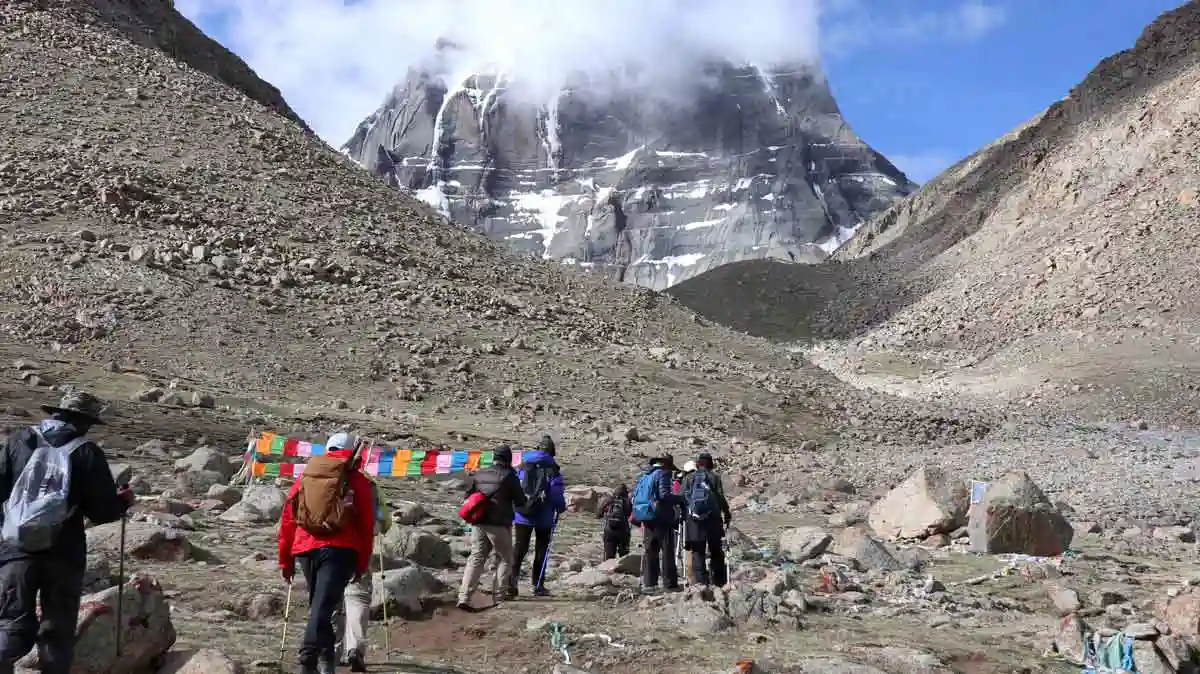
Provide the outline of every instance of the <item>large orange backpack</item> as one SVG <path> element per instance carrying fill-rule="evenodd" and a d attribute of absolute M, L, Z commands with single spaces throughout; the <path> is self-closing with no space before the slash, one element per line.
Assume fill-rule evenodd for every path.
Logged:
<path fill-rule="evenodd" d="M 299 486 L 291 501 L 293 516 L 298 526 L 315 537 L 325 538 L 336 534 L 352 520 L 352 504 L 348 502 L 349 482 L 353 464 L 350 460 L 323 456 L 309 458 L 299 481 Z"/>

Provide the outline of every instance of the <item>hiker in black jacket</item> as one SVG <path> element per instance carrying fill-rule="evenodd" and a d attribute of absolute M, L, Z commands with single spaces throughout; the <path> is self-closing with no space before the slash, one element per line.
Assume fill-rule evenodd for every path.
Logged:
<path fill-rule="evenodd" d="M 457 607 L 462 610 L 471 610 L 470 599 L 480 580 L 486 562 L 493 549 L 499 558 L 496 573 L 505 585 L 505 599 L 512 598 L 514 593 L 507 591 L 513 558 L 512 526 L 514 517 L 514 507 L 525 505 L 526 498 L 512 465 L 512 448 L 506 444 L 493 449 L 493 462 L 491 466 L 478 471 L 466 481 L 466 496 L 479 492 L 488 497 L 488 502 L 481 520 L 472 526 L 471 550 L 458 595 Z"/>
<path fill-rule="evenodd" d="M 631 537 L 631 505 L 627 485 L 621 484 L 615 488 L 614 493 L 603 500 L 597 513 L 597 518 L 604 521 L 604 527 L 602 536 L 604 551 L 604 560 L 612 559 L 618 556 L 624 556 L 628 554 Z"/>
<path fill-rule="evenodd" d="M 712 455 L 706 452 L 700 454 L 695 462 L 696 470 L 686 476 L 681 485 L 680 494 L 686 502 L 687 517 L 684 524 L 685 550 L 690 551 L 692 572 L 698 584 L 724 586 L 728 581 L 723 542 L 725 531 L 731 520 L 731 513 L 720 476 L 714 472 Z"/>
<path fill-rule="evenodd" d="M 41 442 L 53 448 L 73 446 L 69 456 L 70 480 L 66 503 L 73 509 L 45 550 L 28 551 L 22 541 L 6 535 L 0 536 L 0 674 L 13 673 L 15 663 L 37 645 L 42 671 L 65 674 L 72 669 L 87 550 L 84 517 L 97 525 L 120 520 L 135 498 L 127 485 L 117 488 L 104 452 L 84 436 L 92 426 L 102 424 L 103 403 L 92 396 L 79 391 L 67 393 L 57 406 L 42 406 L 50 416 L 36 426 L 19 430 L 0 445 L 0 503 L 28 499 L 12 491 L 16 482 Z M 37 613 L 40 594 L 41 621 Z"/>

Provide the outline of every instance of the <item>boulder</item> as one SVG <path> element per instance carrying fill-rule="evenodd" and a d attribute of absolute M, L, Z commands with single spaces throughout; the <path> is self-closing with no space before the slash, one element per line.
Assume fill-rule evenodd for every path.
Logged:
<path fill-rule="evenodd" d="M 395 523 L 403 525 L 415 525 L 419 523 L 428 516 L 427 511 L 419 503 L 408 501 L 398 501 L 391 505 L 392 509 L 392 518 Z"/>
<path fill-rule="evenodd" d="M 182 531 L 150 523 L 129 521 L 126 526 L 125 552 L 134 559 L 176 562 L 185 561 L 194 558 L 196 551 Z M 114 557 L 119 556 L 121 535 L 121 522 L 115 522 L 91 527 L 86 533 L 88 550 Z"/>
<path fill-rule="evenodd" d="M 971 551 L 991 554 L 1018 553 L 1039 556 L 1056 556 L 1068 549 L 1074 534 L 1072 526 L 1024 471 L 1014 471 L 988 485 L 981 502 L 971 506 L 968 528 Z"/>
<path fill-rule="evenodd" d="M 612 489 L 602 487 L 584 486 L 573 486 L 565 489 L 565 499 L 569 511 L 596 514 L 604 497 L 612 494 Z"/>
<path fill-rule="evenodd" d="M 123 463 L 110 463 L 109 468 L 114 481 L 118 485 L 128 485 L 133 476 L 133 469 L 129 464 Z"/>
<path fill-rule="evenodd" d="M 213 649 L 170 651 L 158 670 L 156 674 L 244 674 L 244 669 L 221 652 Z"/>
<path fill-rule="evenodd" d="M 226 506 L 230 506 L 234 505 L 241 500 L 242 496 L 241 492 L 237 488 L 227 485 L 218 484 L 212 486 L 205 495 L 206 499 L 220 501 Z"/>
<path fill-rule="evenodd" d="M 1159 617 L 1170 627 L 1173 634 L 1195 641 L 1200 637 L 1200 591 L 1195 587 L 1188 587 L 1175 596 L 1168 599 L 1161 611 Z"/>
<path fill-rule="evenodd" d="M 229 480 L 237 469 L 225 454 L 211 447 L 205 446 L 196 449 L 188 456 L 175 461 L 174 470 L 178 472 L 212 471 L 221 475 L 221 481 Z"/>
<path fill-rule="evenodd" d="M 439 568 L 449 566 L 453 555 L 450 544 L 435 534 L 417 528 L 398 526 L 393 526 L 381 539 L 381 548 L 385 556 L 396 560 L 405 559 L 422 566 Z"/>
<path fill-rule="evenodd" d="M 280 517 L 286 500 L 286 495 L 281 489 L 268 485 L 253 484 L 246 486 L 240 500 L 219 517 L 224 521 L 248 523 L 268 523 L 277 521 Z"/>
<path fill-rule="evenodd" d="M 576 588 L 590 588 L 610 586 L 614 583 L 611 575 L 597 568 L 587 569 L 579 573 L 568 575 L 561 581 L 565 586 Z"/>
<path fill-rule="evenodd" d="M 190 470 L 175 474 L 175 486 L 168 491 L 169 496 L 191 498 L 204 496 L 213 485 L 224 484 L 225 479 L 221 473 L 209 470 Z"/>
<path fill-rule="evenodd" d="M 832 540 L 832 535 L 817 527 L 805 526 L 787 529 L 780 533 L 778 549 L 781 557 L 792 562 L 802 562 L 817 557 L 825 551 Z"/>
<path fill-rule="evenodd" d="M 1082 603 L 1077 591 L 1070 588 L 1058 586 L 1052 586 L 1047 589 L 1048 596 L 1058 612 L 1060 616 L 1068 615 L 1081 609 Z"/>
<path fill-rule="evenodd" d="M 429 572 L 417 567 L 407 567 L 372 575 L 371 613 L 373 618 L 379 619 L 383 618 L 384 607 L 386 602 L 388 616 L 413 616 L 421 613 L 426 599 L 444 589 L 445 585 Z"/>
<path fill-rule="evenodd" d="M 597 568 L 603 572 L 630 575 L 641 575 L 642 555 L 639 553 L 632 553 L 620 557 L 607 560 L 601 563 Z"/>
<path fill-rule="evenodd" d="M 840 555 L 856 560 L 865 570 L 899 570 L 905 568 L 905 564 L 897 559 L 882 541 L 872 536 L 864 529 L 855 527 L 843 530 L 839 535 L 832 550 Z"/>
<path fill-rule="evenodd" d="M 1138 640 L 1133 643 L 1133 657 L 1137 674 L 1174 674 L 1176 670 L 1170 663 L 1168 659 L 1155 645 L 1153 641 Z"/>
<path fill-rule="evenodd" d="M 924 467 L 916 471 L 871 508 L 868 518 L 869 524 L 876 533 L 885 538 L 917 538 L 939 533 L 948 533 L 965 524 L 969 497 L 965 483 L 950 476 L 938 468 Z"/>
<path fill-rule="evenodd" d="M 1075 614 L 1070 614 L 1061 618 L 1054 639 L 1054 645 L 1055 651 L 1066 658 L 1069 662 L 1079 665 L 1083 664 L 1085 641 L 1085 635 L 1091 632 L 1088 626 Z"/>
<path fill-rule="evenodd" d="M 159 583 L 147 576 L 137 575 L 124 585 L 83 597 L 78 617 L 77 636 L 72 674 L 109 674 L 113 672 L 152 672 L 155 664 L 161 661 L 176 639 L 176 632 L 170 618 L 170 609 Z M 118 599 L 122 606 L 121 655 L 117 658 L 115 641 L 117 630 L 115 610 Z M 38 671 L 41 665 L 36 649 L 19 662 L 19 666 Z M 203 670 L 217 672 L 222 670 Z"/>
<path fill-rule="evenodd" d="M 734 622 L 727 614 L 712 603 L 685 601 L 674 601 L 666 604 L 659 609 L 653 617 L 656 623 L 664 627 L 678 630 L 692 637 L 706 637 L 718 634 L 734 627 Z"/>

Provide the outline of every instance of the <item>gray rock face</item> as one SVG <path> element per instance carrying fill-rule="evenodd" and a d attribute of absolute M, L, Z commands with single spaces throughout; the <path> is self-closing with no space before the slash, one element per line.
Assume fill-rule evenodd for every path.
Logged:
<path fill-rule="evenodd" d="M 662 289 L 724 263 L 768 257 L 805 262 L 822 260 L 848 238 L 861 223 L 916 188 L 897 168 L 855 136 L 841 116 L 823 74 L 809 66 L 774 72 L 718 62 L 699 75 L 693 100 L 663 104 L 629 90 L 597 99 L 581 81 L 540 105 L 514 93 L 520 85 L 501 76 L 478 74 L 456 82 L 435 64 L 410 74 L 377 111 L 363 122 L 342 151 L 397 187 L 410 190 L 451 219 L 531 254 L 580 266 L 653 289 Z"/>

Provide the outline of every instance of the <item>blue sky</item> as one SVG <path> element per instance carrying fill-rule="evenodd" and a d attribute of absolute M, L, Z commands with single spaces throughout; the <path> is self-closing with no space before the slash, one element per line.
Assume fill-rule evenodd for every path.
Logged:
<path fill-rule="evenodd" d="M 1007 132 L 1062 97 L 1102 59 L 1132 46 L 1142 29 L 1163 12 L 1183 4 L 1180 0 L 1010 0 L 993 4 L 1003 12 L 989 29 L 958 39 L 895 36 L 873 47 L 840 49 L 832 43 L 823 48 L 826 71 L 842 112 L 856 132 L 918 181 L 925 182 L 943 168 Z M 920 12 L 948 12 L 959 3 L 952 0 L 871 0 L 871 6 L 887 4 L 887 14 L 910 15 Z"/>
<path fill-rule="evenodd" d="M 332 145 L 340 145 L 434 42 L 434 36 L 461 27 L 465 15 L 477 25 L 471 39 L 489 43 L 489 56 L 505 55 L 524 63 L 553 63 L 566 57 L 602 59 L 609 50 L 641 49 L 659 62 L 675 52 L 645 45 L 672 42 L 683 29 L 698 33 L 693 42 L 726 46 L 757 58 L 764 52 L 788 51 L 789 56 L 819 54 L 841 110 L 856 132 L 918 182 L 925 182 L 951 164 L 1002 135 L 1062 97 L 1102 59 L 1131 46 L 1147 24 L 1183 0 L 692 0 L 686 5 L 694 23 L 682 29 L 673 18 L 659 19 L 652 14 L 683 0 L 610 0 L 581 4 L 530 30 L 530 15 L 540 18 L 562 8 L 561 0 L 176 0 L 177 8 L 281 89 L 288 102 Z M 534 43 L 544 35 L 558 36 L 543 48 Z"/>

